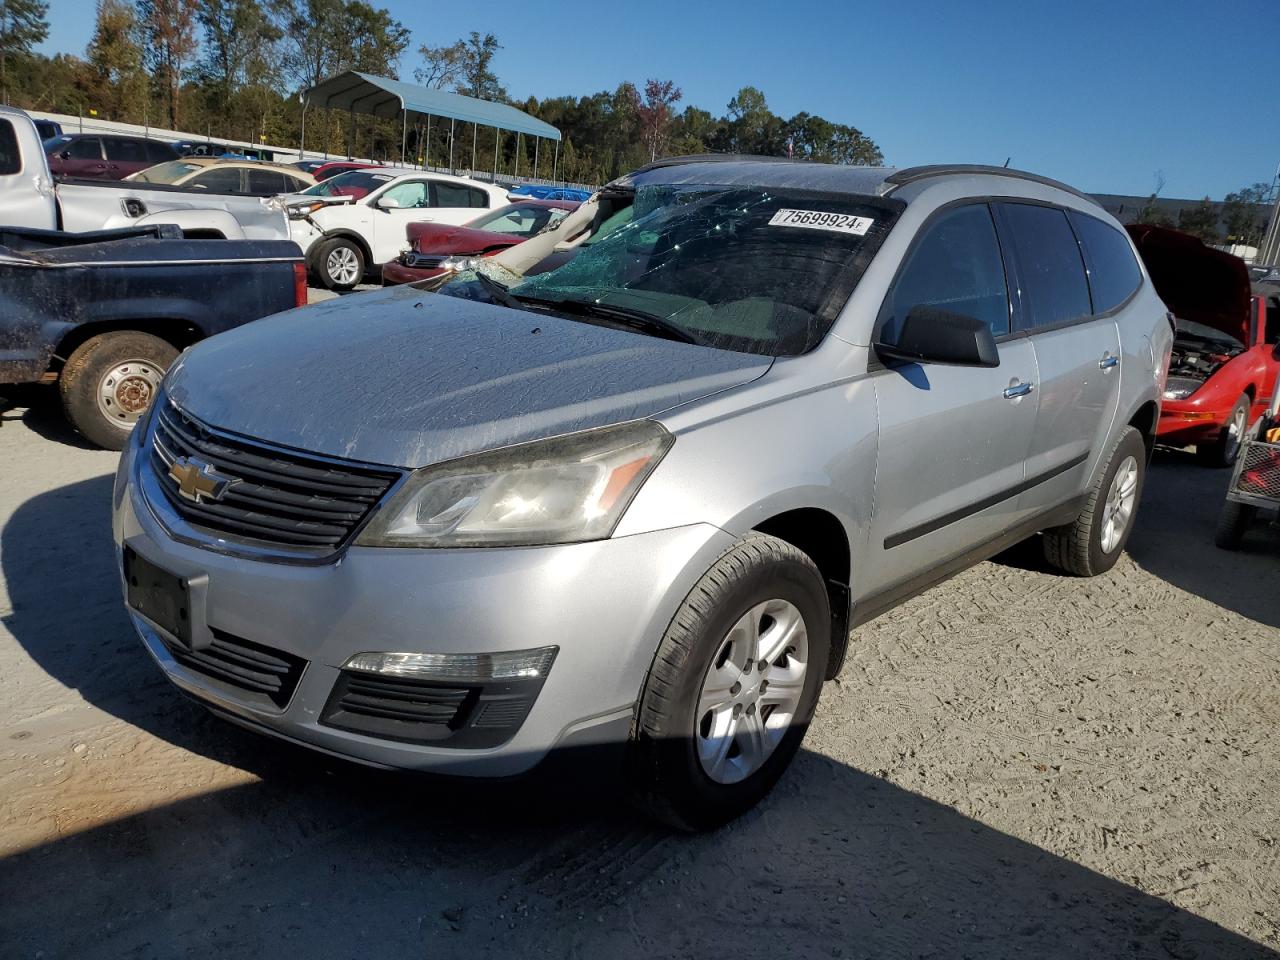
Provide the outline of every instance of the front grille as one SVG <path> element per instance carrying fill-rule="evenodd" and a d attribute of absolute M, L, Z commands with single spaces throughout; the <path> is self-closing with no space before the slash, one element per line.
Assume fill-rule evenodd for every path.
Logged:
<path fill-rule="evenodd" d="M 288 704 L 306 665 L 305 659 L 256 644 L 220 630 L 210 628 L 214 639 L 209 647 L 193 650 L 158 634 L 175 660 L 183 666 L 206 677 L 220 685 L 233 688 L 242 694 L 241 699 L 271 704 L 282 709 Z"/>
<path fill-rule="evenodd" d="M 167 403 L 157 412 L 151 449 L 151 464 L 168 503 L 187 523 L 236 538 L 317 551 L 334 550 L 346 542 L 399 477 L 396 472 L 327 461 L 260 445 L 251 441 L 215 434 Z M 190 500 L 179 493 L 179 483 L 169 474 L 170 468 L 182 456 L 206 466 L 229 481 L 217 499 Z"/>
<path fill-rule="evenodd" d="M 542 679 L 470 685 L 447 684 L 419 679 L 343 670 L 320 718 L 325 725 L 384 739 L 452 747 L 482 748 L 500 745 L 510 739 L 524 721 L 542 685 Z"/>
<path fill-rule="evenodd" d="M 1280 500 L 1280 444 L 1270 444 L 1252 440 L 1244 445 L 1241 452 L 1241 463 L 1238 474 L 1237 489 L 1242 493 Z"/>
<path fill-rule="evenodd" d="M 404 266 L 419 269 L 437 269 L 447 260 L 449 256 L 422 254 L 412 251 L 402 254 L 401 261 Z"/>

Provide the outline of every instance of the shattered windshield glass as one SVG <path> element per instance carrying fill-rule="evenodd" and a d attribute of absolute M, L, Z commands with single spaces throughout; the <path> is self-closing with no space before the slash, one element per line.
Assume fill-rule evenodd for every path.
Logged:
<path fill-rule="evenodd" d="M 649 332 L 665 330 L 693 342 L 725 349 L 771 355 L 797 355 L 813 348 L 825 335 L 849 295 L 871 252 L 869 241 L 878 242 L 895 214 L 870 197 L 808 191 L 736 186 L 658 184 L 637 190 L 631 221 L 581 251 L 565 265 L 512 286 L 509 293 L 520 302 L 581 316 L 650 321 Z"/>

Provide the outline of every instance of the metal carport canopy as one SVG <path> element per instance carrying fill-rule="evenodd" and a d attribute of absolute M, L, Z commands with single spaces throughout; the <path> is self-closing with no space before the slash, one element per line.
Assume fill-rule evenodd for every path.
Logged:
<path fill-rule="evenodd" d="M 447 118 L 558 141 L 562 138 L 558 129 L 511 106 L 353 71 L 347 71 L 325 80 L 303 92 L 304 103 L 311 106 L 342 110 L 384 118 L 394 118 L 406 114 L 417 114 Z"/>

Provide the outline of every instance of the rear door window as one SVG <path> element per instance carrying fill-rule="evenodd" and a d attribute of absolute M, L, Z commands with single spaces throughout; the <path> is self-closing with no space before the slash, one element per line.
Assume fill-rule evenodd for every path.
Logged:
<path fill-rule="evenodd" d="M 990 209 L 986 204 L 971 204 L 945 211 L 925 227 L 924 232 L 913 248 L 882 309 L 879 341 L 894 344 L 908 313 L 916 306 L 926 306 L 984 320 L 996 337 L 1010 332 L 1009 300 L 1002 256 Z"/>
<path fill-rule="evenodd" d="M 172 148 L 164 144 L 152 141 L 144 142 L 147 161 L 154 164 L 170 161 L 177 157 L 177 152 Z"/>
<path fill-rule="evenodd" d="M 1058 208 L 1024 203 L 1004 202 L 1000 207 L 1016 258 L 1024 303 L 1024 314 L 1032 328 L 1048 327 L 1088 317 L 1092 312 L 1089 287 L 1080 248 L 1064 211 Z"/>
<path fill-rule="evenodd" d="M 1085 251 L 1094 313 L 1105 313 L 1118 307 L 1138 289 L 1142 276 L 1127 236 L 1116 228 L 1098 219 L 1076 211 L 1070 211 L 1068 216 Z"/>
<path fill-rule="evenodd" d="M 435 193 L 434 206 L 441 207 L 486 208 L 488 204 L 488 197 L 483 191 L 463 185 L 442 181 L 435 181 L 431 184 Z"/>
<path fill-rule="evenodd" d="M 242 193 L 241 178 L 242 169 L 231 167 L 214 167 L 194 177 L 187 183 L 188 187 L 202 188 L 211 192 L 234 194 Z"/>
<path fill-rule="evenodd" d="M 262 169 L 253 169 L 248 171 L 248 191 L 251 195 L 268 196 L 288 192 L 292 182 L 291 177 L 288 181 L 280 171 Z"/>
<path fill-rule="evenodd" d="M 114 162 L 149 164 L 146 147 L 143 141 L 128 139 L 106 139 L 105 143 L 108 160 Z"/>
<path fill-rule="evenodd" d="M 0 120 L 0 175 L 11 175 L 19 173 L 22 168 L 21 156 L 15 130 L 12 123 L 7 120 Z"/>

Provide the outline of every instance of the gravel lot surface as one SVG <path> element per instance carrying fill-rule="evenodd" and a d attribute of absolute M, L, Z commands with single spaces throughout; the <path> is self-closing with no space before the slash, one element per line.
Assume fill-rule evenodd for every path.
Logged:
<path fill-rule="evenodd" d="M 1158 454 L 1129 554 L 1112 574 L 1090 582 L 1052 575 L 1026 547 L 973 569 L 855 633 L 850 660 L 838 681 L 828 684 L 805 750 L 778 790 L 756 811 L 712 836 L 672 836 L 635 817 L 579 770 L 539 785 L 465 786 L 368 772 L 264 740 L 213 719 L 166 684 L 130 630 L 119 599 L 107 519 L 115 455 L 84 448 L 60 422 L 49 390 L 26 390 L 0 430 L 0 953 L 7 957 L 849 957 L 1103 957 L 1216 958 L 1280 957 L 1280 534 L 1260 529 L 1240 555 L 1214 549 L 1211 532 L 1227 478 L 1180 453 Z"/>

